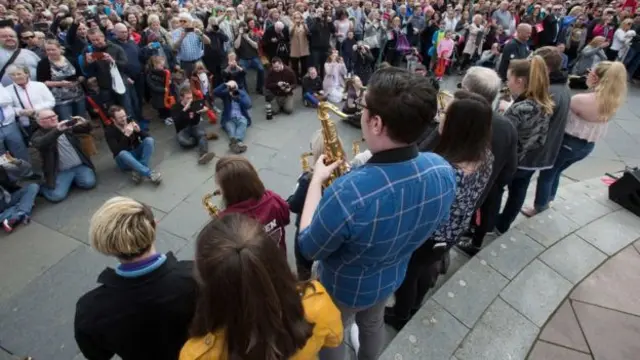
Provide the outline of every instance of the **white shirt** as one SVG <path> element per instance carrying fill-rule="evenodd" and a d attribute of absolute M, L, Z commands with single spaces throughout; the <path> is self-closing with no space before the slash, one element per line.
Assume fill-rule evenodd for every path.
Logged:
<path fill-rule="evenodd" d="M 20 86 L 13 84 L 5 88 L 9 93 L 13 101 L 13 105 L 16 112 L 23 109 L 33 109 L 37 113 L 42 110 L 53 109 L 55 105 L 55 99 L 49 88 L 44 83 L 35 81 L 29 81 L 24 88 Z M 21 123 L 28 123 L 28 119 L 21 118 Z"/>
<path fill-rule="evenodd" d="M 15 111 L 13 105 L 12 99 L 9 92 L 7 88 L 0 86 L 0 108 L 2 109 L 4 117 L 4 121 L 0 125 L 1 126 L 6 126 L 14 122 L 15 122 Z"/>
<path fill-rule="evenodd" d="M 626 32 L 621 28 L 618 28 L 615 32 L 614 34 L 612 43 L 610 47 L 611 50 L 618 51 L 624 46 L 625 42 L 625 36 Z"/>

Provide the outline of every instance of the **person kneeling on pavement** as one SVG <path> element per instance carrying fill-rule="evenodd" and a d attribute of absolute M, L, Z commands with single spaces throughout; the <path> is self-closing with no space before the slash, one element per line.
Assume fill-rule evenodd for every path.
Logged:
<path fill-rule="evenodd" d="M 4 153 L 0 158 L 0 221 L 5 232 L 10 233 L 18 224 L 29 224 L 31 217 L 31 213 L 35 200 L 40 188 L 38 184 L 32 183 L 22 187 L 17 184 L 12 178 L 16 178 L 15 174 L 22 174 L 31 170 L 31 165 L 27 162 L 23 160 L 15 158 L 8 153 Z"/>
<path fill-rule="evenodd" d="M 132 171 L 132 179 L 136 184 L 140 183 L 143 179 L 148 179 L 155 184 L 160 184 L 162 178 L 160 173 L 151 170 L 149 165 L 154 149 L 154 140 L 146 131 L 142 131 L 138 125 L 134 121 L 130 120 L 124 108 L 114 105 L 109 110 L 109 115 L 111 119 L 111 124 L 105 127 L 105 137 L 110 150 L 113 154 L 116 163 L 119 168 L 124 171 Z"/>
<path fill-rule="evenodd" d="M 205 113 L 208 109 L 202 100 L 194 100 L 191 87 L 184 87 L 180 89 L 180 102 L 174 105 L 172 110 L 174 123 L 176 130 L 178 144 L 183 148 L 188 149 L 198 147 L 199 156 L 198 163 L 202 165 L 210 162 L 215 156 L 214 152 L 209 152 L 207 135 L 202 127 L 201 120 L 201 114 Z"/>
<path fill-rule="evenodd" d="M 244 89 L 240 89 L 234 80 L 222 84 L 214 89 L 214 96 L 222 99 L 224 106 L 222 116 L 221 126 L 227 133 L 230 139 L 229 146 L 232 152 L 237 154 L 246 151 L 247 147 L 243 142 L 246 132 L 247 127 L 251 125 L 251 118 L 248 111 L 251 107 L 251 99 Z"/>
<path fill-rule="evenodd" d="M 60 202 L 66 198 L 72 185 L 85 189 L 92 189 L 96 184 L 95 168 L 89 157 L 81 149 L 81 143 L 76 134 L 89 134 L 92 126 L 84 118 L 76 116 L 69 120 L 59 121 L 56 113 L 52 110 L 43 110 L 38 113 L 37 120 L 39 127 L 31 138 L 31 143 L 40 153 L 45 181 L 40 190 L 42 195 L 50 202 Z"/>
<path fill-rule="evenodd" d="M 280 58 L 274 57 L 272 60 L 272 69 L 268 72 L 265 83 L 266 91 L 265 95 L 266 105 L 266 116 L 267 120 L 271 120 L 273 115 L 283 112 L 286 114 L 291 114 L 294 108 L 293 93 L 296 86 L 296 76 L 292 69 L 284 65 Z M 275 111 L 272 110 L 274 99 L 279 108 Z"/>

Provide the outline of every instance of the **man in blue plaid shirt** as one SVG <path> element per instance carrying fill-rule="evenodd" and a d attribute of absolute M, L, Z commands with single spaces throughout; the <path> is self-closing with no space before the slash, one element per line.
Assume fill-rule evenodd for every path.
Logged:
<path fill-rule="evenodd" d="M 371 77 L 362 104 L 361 126 L 366 144 L 373 155 L 367 163 L 336 180 L 322 194 L 322 185 L 338 164 L 324 165 L 324 155 L 316 163 L 300 222 L 299 244 L 301 253 L 310 260 L 319 260 L 320 281 L 326 288 L 341 311 L 344 326 L 347 330 L 355 319 L 360 331 L 360 349 L 358 355 L 359 360 L 377 359 L 384 344 L 383 316 L 386 302 L 403 281 L 410 256 L 448 216 L 450 207 L 455 195 L 455 178 L 453 170 L 446 160 L 434 153 L 419 153 L 415 141 L 433 120 L 437 110 L 436 92 L 426 79 L 397 68 L 380 69 Z M 319 355 L 322 360 L 345 360 L 346 347 L 342 344 L 339 348 L 323 350 Z"/>
<path fill-rule="evenodd" d="M 205 35 L 199 27 L 197 27 L 191 15 L 187 13 L 182 13 L 179 15 L 180 27 L 172 32 L 172 37 L 174 49 L 177 53 L 177 60 L 179 61 L 180 67 L 184 70 L 187 77 L 191 75 L 196 62 L 200 60 L 204 54 L 204 44 L 210 44 L 211 42 L 209 38 Z"/>

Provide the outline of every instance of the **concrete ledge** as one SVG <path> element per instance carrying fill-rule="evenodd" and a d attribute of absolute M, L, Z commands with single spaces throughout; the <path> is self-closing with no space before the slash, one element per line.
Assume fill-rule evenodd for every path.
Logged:
<path fill-rule="evenodd" d="M 640 221 L 633 215 L 607 199 L 607 189 L 598 178 L 566 186 L 558 193 L 563 200 L 553 205 L 552 209 L 523 221 L 491 243 L 450 277 L 423 306 L 390 344 L 380 358 L 384 360 L 422 359 L 439 360 L 457 360 L 498 359 L 512 360 L 525 359 L 533 346 L 541 329 L 576 285 L 613 255 L 640 238 Z"/>

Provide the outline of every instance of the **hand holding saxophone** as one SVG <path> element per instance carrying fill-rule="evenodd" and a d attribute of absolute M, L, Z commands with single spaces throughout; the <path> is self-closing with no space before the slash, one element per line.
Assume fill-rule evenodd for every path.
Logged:
<path fill-rule="evenodd" d="M 326 164 L 325 161 L 327 159 L 326 155 L 322 154 L 318 159 L 314 167 L 313 176 L 312 180 L 314 180 L 323 183 L 330 178 L 333 172 L 342 164 L 343 160 L 334 161 L 330 164 Z"/>

